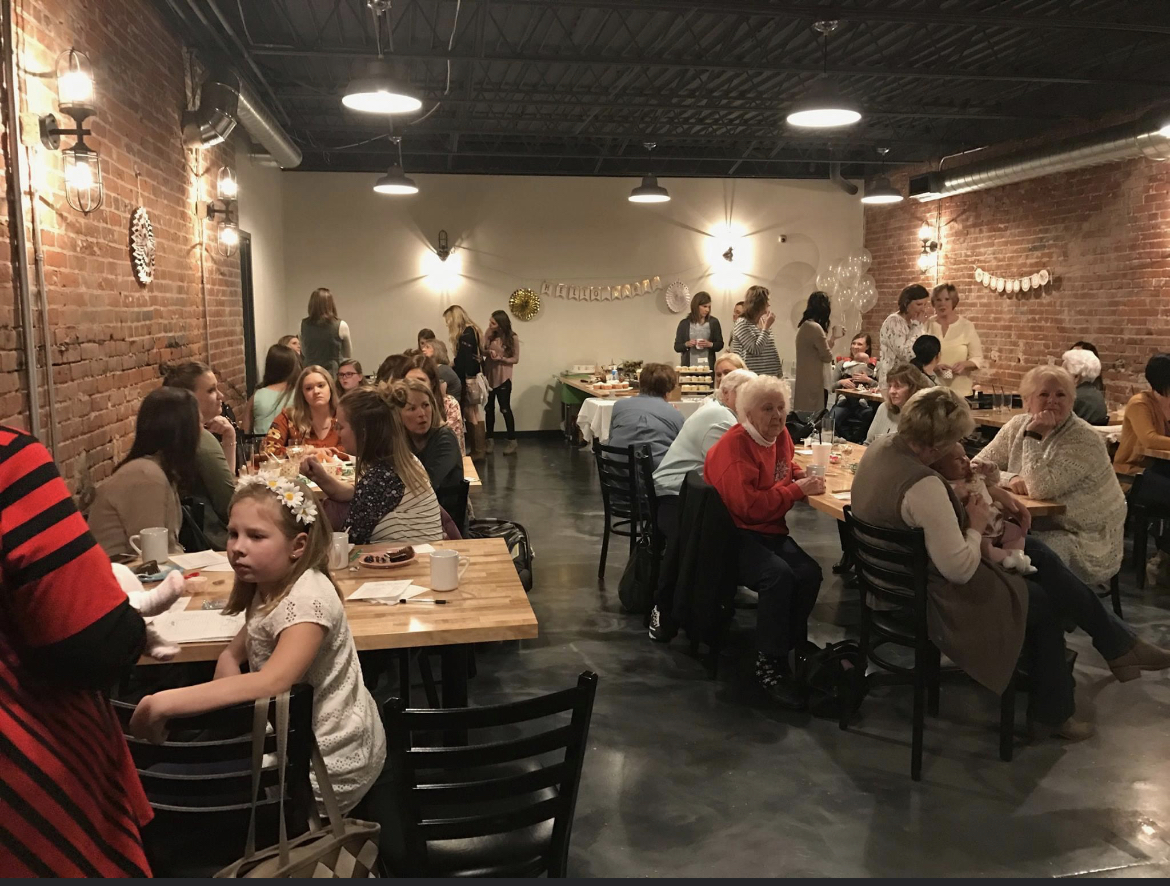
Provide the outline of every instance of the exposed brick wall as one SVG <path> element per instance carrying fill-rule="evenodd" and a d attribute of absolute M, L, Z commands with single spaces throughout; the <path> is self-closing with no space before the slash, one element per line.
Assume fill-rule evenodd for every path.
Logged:
<path fill-rule="evenodd" d="M 183 47 L 150 0 L 14 0 L 18 30 L 18 61 L 27 72 L 51 70 L 59 53 L 72 46 L 87 53 L 94 67 L 98 109 L 88 143 L 100 152 L 105 191 L 103 207 L 87 216 L 67 206 L 58 153 L 36 147 L 31 178 L 40 186 L 37 202 L 42 232 L 58 419 L 56 458 L 73 490 L 84 494 L 108 475 L 132 443 L 134 417 L 142 397 L 158 384 L 161 362 L 191 357 L 212 363 L 227 394 L 244 387 L 242 320 L 238 258 L 222 258 L 216 253 L 214 225 L 196 215 L 193 169 L 203 173 L 212 192 L 217 167 L 233 162 L 230 148 L 193 152 L 182 147 L 179 116 L 188 103 L 189 78 Z M 10 294 L 0 302 L 0 422 L 28 427 L 27 379 L 24 370 L 13 248 L 0 257 L 0 283 Z M 129 255 L 129 217 L 138 204 L 146 206 L 156 235 L 157 255 L 154 283 L 143 288 L 135 280 Z M 55 79 L 18 74 L 23 113 L 37 115 L 56 110 Z M 25 222 L 30 244 L 29 266 L 38 348 L 43 342 L 32 257 L 31 216 L 26 166 Z M 41 419 L 48 426 L 43 353 L 39 353 Z M 0 218 L 11 244 L 12 208 L 6 199 Z M 206 346 L 205 319 L 210 328 L 210 355 Z"/>
<path fill-rule="evenodd" d="M 1151 353 L 1170 350 L 1170 164 L 1137 159 L 962 195 L 923 205 L 910 200 L 892 207 L 867 207 L 865 241 L 874 258 L 873 273 L 881 293 L 877 307 L 866 316 L 866 328 L 876 334 L 904 286 L 917 281 L 928 287 L 947 280 L 959 287 L 960 312 L 972 320 L 980 333 L 989 367 L 979 377 L 1014 388 L 1027 368 L 1059 356 L 1072 342 L 1082 339 L 1093 342 L 1101 352 L 1108 399 L 1122 404 L 1132 392 L 1145 388 L 1142 371 Z M 1010 279 L 1048 268 L 1055 282 L 1038 293 L 996 294 L 973 280 L 976 266 Z M 920 248 L 917 231 L 924 222 L 934 223 L 941 214 L 941 251 L 937 272 L 921 273 L 916 264 Z"/>

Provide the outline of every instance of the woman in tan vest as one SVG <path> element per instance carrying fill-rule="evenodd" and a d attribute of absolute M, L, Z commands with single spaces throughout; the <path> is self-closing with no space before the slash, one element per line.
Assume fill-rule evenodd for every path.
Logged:
<path fill-rule="evenodd" d="M 961 504 L 952 490 L 930 466 L 975 427 L 966 402 L 952 390 L 935 387 L 915 394 L 902 410 L 898 433 L 881 439 L 866 451 L 852 487 L 852 510 L 860 520 L 897 529 L 922 528 L 931 565 L 928 618 L 931 640 L 972 677 L 998 694 L 1007 687 L 1023 644 L 1029 645 L 1032 685 L 1028 715 L 1038 733 L 1077 741 L 1092 735 L 1091 725 L 1074 719 L 1074 682 L 1064 661 L 1064 624 L 1074 624 L 1086 630 L 1120 682 L 1139 676 L 1141 671 L 1170 667 L 1170 653 L 1135 637 L 1131 628 L 1108 612 L 1090 588 L 1074 576 L 1050 549 L 1030 538 L 1028 552 L 1039 572 L 1025 580 L 980 559 L 980 542 L 990 516 L 987 504 L 977 496 Z M 1031 522 L 1023 505 L 1003 489 L 993 494 L 1026 528 Z"/>

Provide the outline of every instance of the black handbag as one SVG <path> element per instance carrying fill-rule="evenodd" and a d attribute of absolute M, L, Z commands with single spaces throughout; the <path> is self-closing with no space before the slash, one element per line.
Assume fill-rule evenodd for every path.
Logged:
<path fill-rule="evenodd" d="M 805 655 L 801 669 L 807 700 L 807 710 L 816 717 L 839 720 L 843 712 L 854 713 L 860 705 L 868 689 L 865 677 L 865 664 L 858 644 L 852 640 L 842 640 L 820 649 L 813 645 Z"/>
<path fill-rule="evenodd" d="M 625 611 L 637 614 L 647 614 L 654 605 L 655 589 L 653 585 L 654 557 L 651 541 L 648 537 L 642 537 L 638 542 L 624 569 L 618 588 L 619 601 Z"/>

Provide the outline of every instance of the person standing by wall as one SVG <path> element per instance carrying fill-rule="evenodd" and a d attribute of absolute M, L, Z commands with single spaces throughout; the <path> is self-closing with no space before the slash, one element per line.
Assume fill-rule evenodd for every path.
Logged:
<path fill-rule="evenodd" d="M 713 371 L 718 352 L 724 345 L 720 322 L 710 314 L 712 301 L 710 294 L 701 290 L 692 297 L 689 315 L 678 322 L 673 349 L 681 355 L 681 365 L 690 367 L 705 365 Z"/>
<path fill-rule="evenodd" d="M 895 367 L 911 361 L 914 357 L 913 343 L 923 331 L 922 321 L 930 307 L 930 294 L 921 284 L 911 284 L 903 289 L 899 296 L 896 312 L 889 314 L 880 327 L 879 342 L 878 382 L 880 387 L 885 387 L 887 374 Z"/>
<path fill-rule="evenodd" d="M 969 319 L 961 316 L 956 311 L 960 299 L 954 284 L 944 283 L 934 287 L 931 300 L 936 315 L 925 324 L 924 331 L 938 338 L 942 346 L 937 375 L 939 385 L 952 389 L 961 396 L 968 397 L 973 393 L 972 374 L 980 369 L 984 359 L 981 341 L 975 327 Z"/>
<path fill-rule="evenodd" d="M 339 318 L 332 292 L 326 288 L 317 288 L 311 294 L 308 305 L 308 316 L 301 320 L 300 339 L 302 351 L 302 366 L 317 365 L 324 367 L 332 378 L 336 376 L 341 360 L 352 356 L 352 341 L 347 323 Z"/>
<path fill-rule="evenodd" d="M 731 351 L 743 359 L 747 368 L 761 375 L 779 376 L 783 368 L 773 339 L 772 328 L 776 315 L 770 311 L 769 290 L 765 287 L 756 285 L 749 288 L 745 296 L 745 311 L 735 322 L 731 340 Z"/>
<path fill-rule="evenodd" d="M 510 319 L 504 310 L 496 310 L 491 316 L 485 338 L 485 373 L 489 390 L 486 406 L 486 452 L 492 452 L 495 414 L 495 405 L 497 401 L 507 429 L 507 443 L 503 451 L 505 456 L 517 453 L 517 445 L 514 416 L 510 404 L 513 369 L 520 359 L 519 337 L 513 332 Z"/>

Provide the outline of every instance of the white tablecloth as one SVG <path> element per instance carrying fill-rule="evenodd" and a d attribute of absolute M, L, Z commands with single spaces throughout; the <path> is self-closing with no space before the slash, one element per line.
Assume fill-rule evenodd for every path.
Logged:
<path fill-rule="evenodd" d="M 591 443 L 593 439 L 599 440 L 603 445 L 608 442 L 612 417 L 613 408 L 617 400 L 597 397 L 591 397 L 582 402 L 577 419 L 577 424 L 586 443 Z M 705 402 L 705 398 L 689 398 L 671 403 L 687 419 Z"/>

